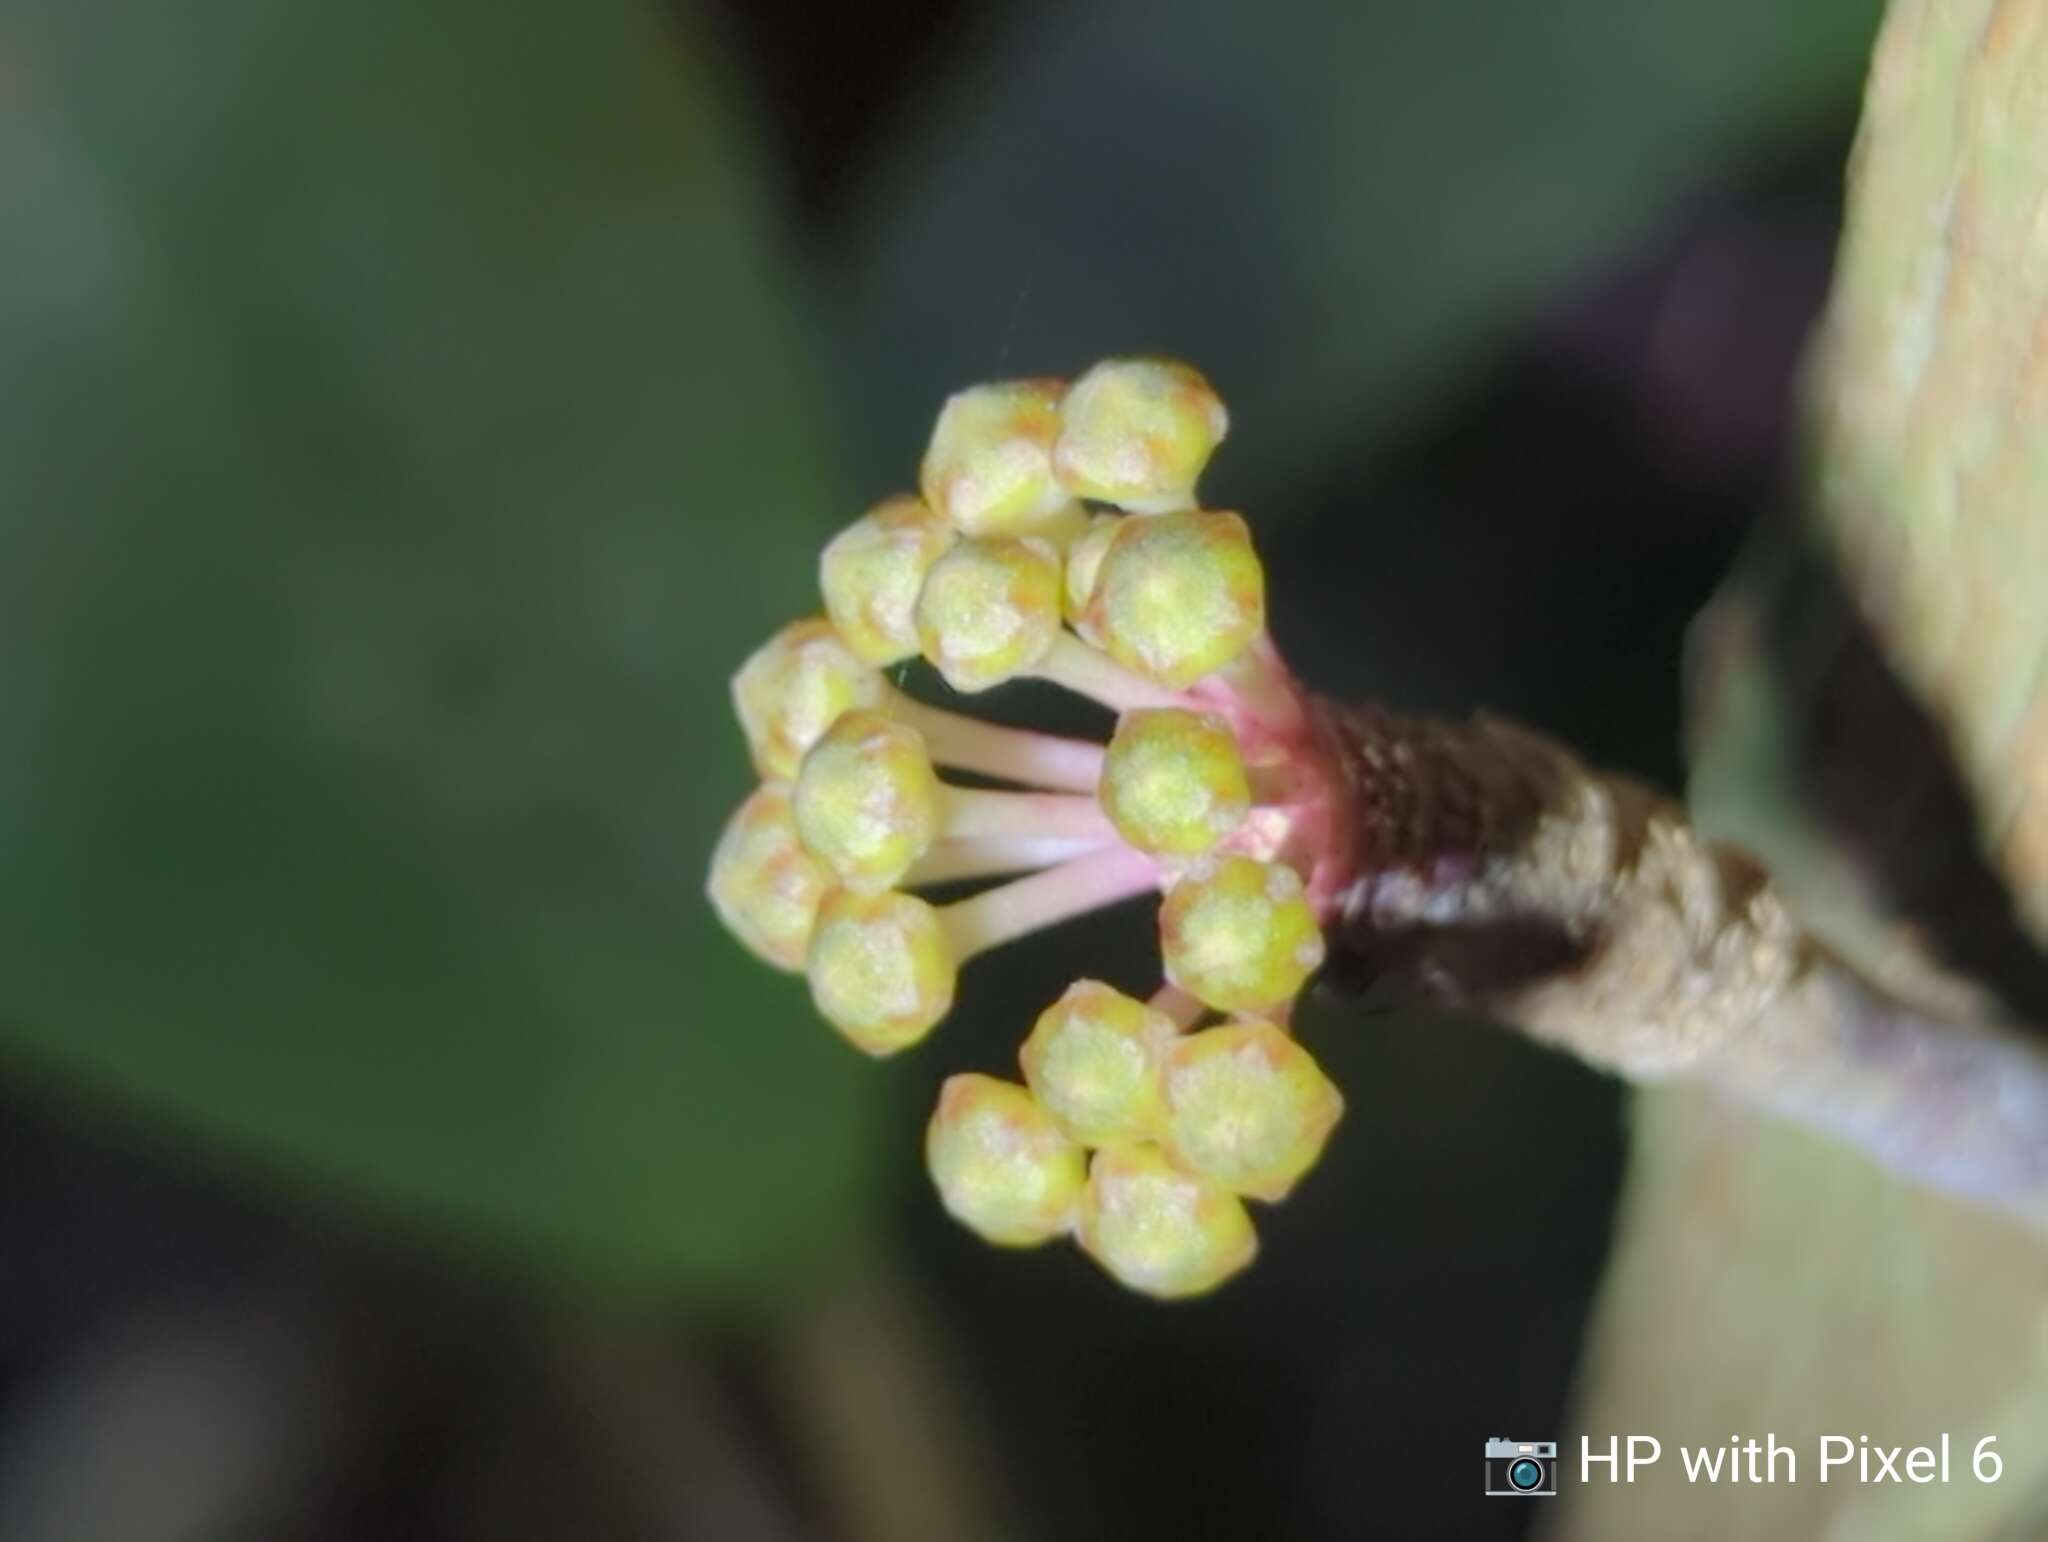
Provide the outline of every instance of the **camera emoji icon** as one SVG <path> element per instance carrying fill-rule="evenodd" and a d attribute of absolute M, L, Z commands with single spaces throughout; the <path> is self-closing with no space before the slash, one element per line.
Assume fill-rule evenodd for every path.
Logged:
<path fill-rule="evenodd" d="M 1486 1474 L 1486 1495 L 1496 1497 L 1549 1497 L 1556 1495 L 1556 1442 L 1520 1442 L 1494 1437 L 1485 1442 Z"/>

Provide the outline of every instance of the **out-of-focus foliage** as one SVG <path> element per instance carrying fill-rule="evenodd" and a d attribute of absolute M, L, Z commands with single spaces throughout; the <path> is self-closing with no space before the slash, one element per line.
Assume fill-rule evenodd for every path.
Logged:
<path fill-rule="evenodd" d="M 740 786 L 723 678 L 773 613 L 805 605 L 808 578 L 787 543 L 812 544 L 841 510 L 752 159 L 701 62 L 659 14 L 632 3 L 363 7 L 332 0 L 208 0 L 174 7 L 33 0 L 0 18 L 0 1028 L 11 1057 L 147 1105 L 211 1136 L 404 1201 L 429 1220 L 584 1271 L 720 1284 L 852 1222 L 867 1171 L 869 1079 L 801 1010 L 801 988 L 745 966 L 700 897 L 707 848 Z"/>
<path fill-rule="evenodd" d="M 861 474 L 833 476 L 796 321 L 813 297 L 775 251 L 768 172 L 730 122 L 710 68 L 651 6 L 445 0 L 375 11 L 327 0 L 203 0 L 177 7 L 28 0 L 0 20 L 0 767 L 0 1040 L 11 1060 L 477 1235 L 560 1263 L 706 1284 L 748 1277 L 857 1215 L 872 1165 L 867 1100 L 882 1084 L 809 1019 L 799 986 L 746 964 L 699 895 L 707 847 L 747 783 L 726 719 L 723 677 L 753 643 L 817 602 L 801 552 L 910 474 L 939 398 L 964 382 L 1153 346 L 1213 362 L 1239 421 L 1217 483 L 1273 518 L 1330 454 L 1396 427 L 1507 323 L 1750 144 L 1826 109 L 1858 65 L 1875 4 L 1406 4 L 1017 5 L 985 28 L 960 75 L 915 100 L 897 154 L 817 259 L 822 314 L 837 314 Z"/>
<path fill-rule="evenodd" d="M 2037 6 L 1894 0 L 1872 69 L 1833 301 L 1810 365 L 1809 524 L 1761 540 L 1700 628 L 1692 797 L 1703 826 L 1754 848 L 1820 931 L 1895 989 L 1980 1010 L 1991 996 L 2038 1023 L 2048 928 L 2048 606 L 2041 324 L 2048 274 L 2035 231 L 2048 179 L 2048 16 Z M 1577 1418 L 1585 1430 L 1656 1430 L 1670 1449 L 1770 1427 L 1801 1450 L 1800 1487 L 1684 1489 L 1683 1481 L 1582 1489 L 1566 1517 L 1573 1536 L 1673 1535 L 1822 1534 L 1874 1539 L 2037 1535 L 2048 1514 L 2047 1252 L 2038 1236 L 1940 1195 L 1917 1192 L 1847 1151 L 1692 1091 L 1638 1098 L 1634 1163 Z M 1894 1445 L 1927 1443 L 1951 1431 L 1957 1471 L 1949 1485 L 1910 1491 L 1817 1485 L 1812 1454 L 1822 1432 Z M 1989 1488 L 1967 1473 L 1968 1452 L 1994 1434 L 2005 1475 Z M 1925 949 L 1964 978 L 1947 980 L 1914 959 Z"/>

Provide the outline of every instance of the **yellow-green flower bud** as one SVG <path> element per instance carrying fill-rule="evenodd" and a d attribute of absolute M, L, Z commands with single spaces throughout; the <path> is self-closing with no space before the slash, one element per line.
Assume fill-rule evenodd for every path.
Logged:
<path fill-rule="evenodd" d="M 1220 1186 L 1174 1167 L 1156 1144 L 1109 1146 L 1095 1153 L 1080 1204 L 1078 1237 L 1086 1251 L 1123 1285 L 1156 1297 L 1173 1299 L 1207 1292 L 1247 1266 L 1256 1254 L 1257 1238 L 1243 1203 Z"/>
<path fill-rule="evenodd" d="M 819 1012 L 855 1046 L 876 1057 L 891 1054 L 920 1042 L 950 1009 L 958 970 L 938 911 L 915 896 L 893 891 L 870 894 L 836 888 L 821 904 L 807 956 L 806 973 Z"/>
<path fill-rule="evenodd" d="M 1069 1135 L 1089 1146 L 1156 1136 L 1164 1110 L 1158 1074 L 1161 1054 L 1179 1033 L 1171 1017 L 1100 982 L 1084 979 L 1071 984 L 1058 1002 L 1041 1014 L 1019 1053 L 1027 1084 L 1042 1105 Z"/>
<path fill-rule="evenodd" d="M 917 602 L 916 619 L 924 654 L 957 691 L 978 692 L 1026 671 L 1045 655 L 1060 633 L 1060 563 L 1054 548 L 1039 539 L 964 539 L 937 562 L 928 573 Z"/>
<path fill-rule="evenodd" d="M 1121 524 L 1120 516 L 1105 513 L 1092 516 L 1086 528 L 1067 548 L 1064 577 L 1063 616 L 1088 641 L 1099 643 L 1086 619 L 1088 601 L 1093 592 L 1103 559 Z"/>
<path fill-rule="evenodd" d="M 806 847 L 850 889 L 875 890 L 893 886 L 937 839 L 944 821 L 944 792 L 919 731 L 876 710 L 859 708 L 843 713 L 803 758 L 793 796 L 795 825 Z"/>
<path fill-rule="evenodd" d="M 713 853 L 706 894 L 725 925 L 753 953 L 779 969 L 801 972 L 819 904 L 831 884 L 830 874 L 801 844 L 794 824 L 789 789 L 776 783 L 759 786 L 730 818 Z"/>
<path fill-rule="evenodd" d="M 981 385 L 952 395 L 943 406 L 920 470 L 920 486 L 928 503 L 964 533 L 973 536 L 1018 536 L 1044 533 L 1044 525 L 1071 504 L 1072 497 L 1055 476 L 1050 455 L 1061 426 L 1060 405 L 1066 388 L 1062 381 L 1038 379 Z"/>
<path fill-rule="evenodd" d="M 1259 1011 L 1281 1007 L 1297 994 L 1324 958 L 1324 943 L 1299 877 L 1287 866 L 1228 855 L 1219 861 L 1205 860 L 1166 895 L 1160 914 L 1162 953 L 1168 979 L 1209 1006 L 1221 1011 Z"/>
<path fill-rule="evenodd" d="M 1052 546 L 1057 552 L 1064 553 L 1087 532 L 1093 517 L 1085 506 L 1077 500 L 1070 500 L 1052 513 L 1033 523 L 1027 534 Z"/>
<path fill-rule="evenodd" d="M 1122 665 L 1170 687 L 1182 688 L 1234 659 L 1264 628 L 1264 575 L 1242 517 L 1229 512 L 1189 512 L 1123 520 L 1104 554 L 1083 617 L 1092 637 Z"/>
<path fill-rule="evenodd" d="M 1306 1050 L 1280 1027 L 1263 1020 L 1247 1020 L 1208 1029 L 1180 1040 L 1167 1050 L 1161 1081 L 1168 1113 L 1162 1145 L 1176 1163 L 1238 1193 L 1269 1201 L 1279 1201 L 1317 1160 L 1343 1109 L 1343 1098 Z"/>
<path fill-rule="evenodd" d="M 926 1163 L 948 1213 L 989 1242 L 1005 1246 L 1031 1246 L 1069 1231 L 1085 1180 L 1085 1155 L 1023 1087 L 972 1072 L 947 1078 L 926 1135 Z"/>
<path fill-rule="evenodd" d="M 1125 841 L 1149 853 L 1191 855 L 1206 851 L 1238 828 L 1250 808 L 1250 785 L 1233 733 L 1218 714 L 1176 708 L 1131 710 L 1121 716 L 1106 755 L 1098 795 L 1102 807 Z"/>
<path fill-rule="evenodd" d="M 732 679 L 732 698 L 756 768 L 766 779 L 793 780 L 803 755 L 841 713 L 856 706 L 879 706 L 886 697 L 887 685 L 878 672 L 855 656 L 825 618 L 813 617 L 788 624 L 746 660 Z"/>
<path fill-rule="evenodd" d="M 914 613 L 917 596 L 929 567 L 958 539 L 952 527 L 918 498 L 903 496 L 886 500 L 834 537 L 825 547 L 820 560 L 820 584 L 828 616 L 851 652 L 870 664 L 887 666 L 919 652 Z"/>
<path fill-rule="evenodd" d="M 1195 482 L 1228 429 L 1228 414 L 1210 384 L 1192 367 L 1165 359 L 1104 360 L 1073 385 L 1064 402 L 1053 462 L 1059 478 L 1072 493 L 1143 513 L 1191 507 Z"/>

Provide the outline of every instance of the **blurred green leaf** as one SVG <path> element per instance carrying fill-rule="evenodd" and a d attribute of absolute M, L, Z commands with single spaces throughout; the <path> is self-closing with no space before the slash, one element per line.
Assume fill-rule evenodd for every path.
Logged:
<path fill-rule="evenodd" d="M 204 0 L 182 7 L 33 0 L 0 20 L 0 866 L 0 1033 L 15 1059 L 498 1246 L 601 1275 L 727 1286 L 855 1222 L 868 1170 L 871 1078 L 806 1012 L 800 984 L 769 976 L 717 931 L 699 894 L 710 839 L 747 781 L 722 682 L 749 645 L 810 600 L 800 549 L 844 516 L 753 162 L 687 43 L 658 11 L 622 1 L 360 7 L 337 0 Z"/>
<path fill-rule="evenodd" d="M 1400 432 L 1495 339 L 1572 276 L 1641 232 L 1732 158 L 1830 123 L 1847 107 L 1866 58 L 1880 0 L 1787 5 L 1777 0 L 1556 0 L 1552 3 L 1277 0 L 1250 10 L 1226 0 L 1016 6 L 983 58 L 911 122 L 898 158 L 860 207 L 841 295 L 857 400 L 876 453 L 922 437 L 927 404 L 959 381 L 1005 372 L 1070 371 L 1107 352 L 1154 348 L 1200 362 L 1230 402 L 1237 429 L 1207 488 L 1274 521 L 1301 480 Z"/>

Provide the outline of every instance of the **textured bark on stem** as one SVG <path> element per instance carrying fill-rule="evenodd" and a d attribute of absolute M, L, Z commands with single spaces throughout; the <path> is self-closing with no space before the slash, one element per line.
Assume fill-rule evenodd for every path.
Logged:
<path fill-rule="evenodd" d="M 1318 702 L 1319 727 L 1346 794 L 1351 877 L 1339 893 L 1330 926 L 1336 980 L 1369 980 L 1438 1004 L 1475 1010 L 1640 1083 L 1692 1078 L 1841 1137 L 1908 1175 L 2048 1224 L 2048 1061 L 2025 1039 L 1998 1025 L 1947 1020 L 1882 992 L 1801 929 L 1755 862 L 1733 847 L 1697 840 L 1678 804 L 1627 778 L 1590 771 L 1556 742 L 1491 716 L 1452 724 Z"/>

